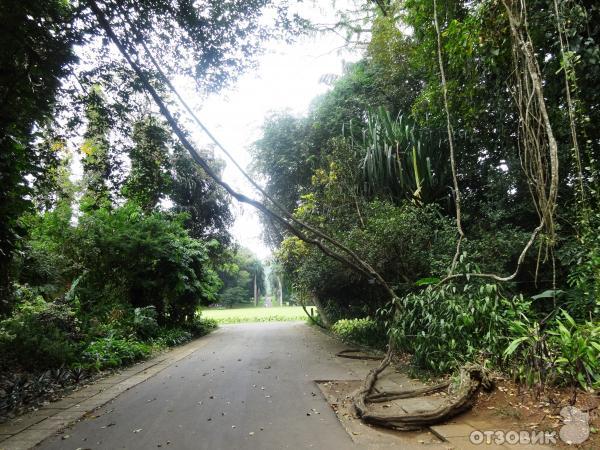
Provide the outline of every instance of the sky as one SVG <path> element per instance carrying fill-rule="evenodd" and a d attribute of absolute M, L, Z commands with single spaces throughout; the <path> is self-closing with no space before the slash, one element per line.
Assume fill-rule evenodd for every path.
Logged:
<path fill-rule="evenodd" d="M 345 62 L 357 60 L 360 56 L 355 50 L 339 49 L 344 46 L 344 38 L 332 32 L 302 38 L 293 43 L 272 42 L 268 44 L 264 55 L 259 57 L 257 68 L 242 75 L 232 88 L 209 97 L 200 105 L 191 101 L 192 107 L 199 117 L 242 167 L 248 167 L 251 161 L 249 150 L 253 142 L 260 138 L 263 120 L 271 111 L 288 110 L 293 114 L 300 115 L 306 113 L 312 100 L 317 96 L 327 91 L 331 87 L 319 81 L 323 75 L 332 74 L 341 75 Z M 262 259 L 268 258 L 271 252 L 261 240 L 262 229 L 257 212 L 251 207 L 233 201 L 235 221 L 231 231 L 238 243 L 248 248 Z M 331 2 L 325 1 L 305 4 L 303 14 L 321 22 L 332 23 L 335 19 Z M 246 194 L 254 192 L 249 184 L 232 164 L 228 162 L 222 177 L 235 188 Z M 200 131 L 192 135 L 197 144 L 202 145 L 209 141 Z M 217 150 L 215 155 L 225 159 Z M 321 3 L 322 8 L 314 3 Z"/>

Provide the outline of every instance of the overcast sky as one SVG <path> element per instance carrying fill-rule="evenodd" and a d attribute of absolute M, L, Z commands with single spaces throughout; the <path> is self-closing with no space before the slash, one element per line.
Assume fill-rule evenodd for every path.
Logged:
<path fill-rule="evenodd" d="M 270 111 L 287 109 L 298 115 L 305 113 L 314 97 L 327 91 L 329 87 L 318 80 L 325 74 L 341 74 L 344 61 L 358 60 L 358 54 L 347 50 L 339 51 L 345 41 L 335 33 L 327 33 L 301 39 L 293 44 L 277 42 L 270 43 L 265 54 L 259 58 L 259 68 L 243 75 L 232 89 L 210 97 L 200 105 L 194 107 L 200 118 L 232 154 L 242 167 L 247 167 L 251 160 L 249 151 L 250 145 L 261 136 L 261 125 Z M 267 258 L 271 251 L 263 243 L 261 237 L 262 228 L 257 214 L 252 207 L 234 202 L 235 223 L 231 231 L 240 244 L 250 249 L 260 257 Z M 303 16 L 309 16 L 320 22 L 333 23 L 334 19 L 331 2 L 322 0 L 321 7 L 311 3 L 303 5 Z M 251 193 L 252 189 L 233 165 L 229 163 L 223 175 L 225 180 L 244 193 Z M 196 142 L 207 142 L 205 137 L 195 134 Z M 226 156 L 217 154 L 222 158 Z"/>

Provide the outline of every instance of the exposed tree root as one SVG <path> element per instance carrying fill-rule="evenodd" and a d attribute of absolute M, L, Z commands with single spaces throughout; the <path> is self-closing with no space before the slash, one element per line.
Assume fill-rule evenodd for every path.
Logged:
<path fill-rule="evenodd" d="M 444 383 L 429 387 L 403 391 L 375 393 L 375 387 L 378 377 L 391 363 L 393 351 L 388 351 L 380 365 L 369 372 L 361 388 L 355 395 L 353 401 L 357 415 L 363 422 L 388 428 L 405 431 L 415 430 L 446 421 L 471 408 L 481 388 L 490 389 L 492 385 L 487 372 L 481 366 L 467 365 L 461 369 L 458 383 L 453 390 L 450 382 Z M 386 413 L 377 413 L 369 410 L 368 403 L 378 403 L 397 399 L 418 397 L 436 392 L 449 387 L 451 388 L 450 396 L 447 403 L 434 409 L 410 414 Z"/>
<path fill-rule="evenodd" d="M 450 386 L 450 381 L 431 386 L 413 390 L 395 391 L 386 391 L 372 394 L 366 398 L 367 402 L 372 403 L 381 403 L 399 399 L 410 398 L 428 395 L 445 389 Z"/>
<path fill-rule="evenodd" d="M 370 360 L 380 360 L 382 357 L 360 354 L 356 353 L 364 353 L 364 351 L 360 349 L 346 349 L 348 350 L 343 350 L 337 353 L 335 356 L 349 359 Z"/>

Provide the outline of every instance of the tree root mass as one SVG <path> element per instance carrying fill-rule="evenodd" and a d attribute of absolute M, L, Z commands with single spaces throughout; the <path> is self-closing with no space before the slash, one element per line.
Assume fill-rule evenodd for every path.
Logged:
<path fill-rule="evenodd" d="M 460 369 L 458 383 L 443 382 L 433 386 L 403 391 L 375 392 L 376 384 L 379 376 L 391 363 L 393 352 L 389 350 L 378 367 L 371 370 L 365 379 L 362 386 L 353 398 L 353 404 L 358 417 L 365 423 L 402 431 L 409 431 L 421 429 L 425 427 L 444 422 L 471 408 L 481 389 L 490 390 L 492 385 L 488 372 L 480 366 L 469 364 Z M 445 404 L 430 410 L 411 413 L 377 413 L 369 409 L 368 403 L 380 403 L 388 401 L 425 396 L 449 388 L 449 398 Z"/>

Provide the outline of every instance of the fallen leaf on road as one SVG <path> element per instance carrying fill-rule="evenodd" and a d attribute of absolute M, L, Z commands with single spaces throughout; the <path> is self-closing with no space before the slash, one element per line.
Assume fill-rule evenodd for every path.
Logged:
<path fill-rule="evenodd" d="M 133 430 L 133 433 L 138 433 L 142 431 L 143 429 L 140 428 L 140 429 Z"/>

